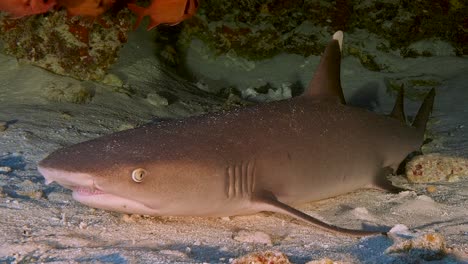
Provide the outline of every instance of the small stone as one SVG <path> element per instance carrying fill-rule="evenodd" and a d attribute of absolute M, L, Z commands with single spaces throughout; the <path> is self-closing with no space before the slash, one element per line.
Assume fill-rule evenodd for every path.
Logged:
<path fill-rule="evenodd" d="M 35 191 L 26 192 L 25 195 L 33 199 L 39 199 L 43 197 L 44 195 L 44 193 L 40 190 L 33 190 Z"/>
<path fill-rule="evenodd" d="M 84 222 L 80 222 L 79 224 L 79 228 L 82 229 L 86 229 L 88 225 Z"/>
<path fill-rule="evenodd" d="M 325 258 L 323 259 L 310 261 L 305 264 L 342 264 L 343 262 L 343 264 L 346 262 L 333 261 L 333 260 L 329 258 Z"/>
<path fill-rule="evenodd" d="M 202 81 L 200 80 L 196 82 L 195 85 L 198 89 L 208 92 L 211 92 L 208 85 Z"/>
<path fill-rule="evenodd" d="M 233 264 L 268 264 L 272 263 L 277 264 L 289 264 L 291 263 L 285 254 L 281 252 L 275 251 L 266 251 L 264 252 L 257 252 L 246 255 L 232 260 L 232 262 L 230 258 L 230 263 Z"/>
<path fill-rule="evenodd" d="M 123 86 L 123 82 L 119 77 L 114 74 L 110 74 L 109 72 L 102 80 L 102 84 L 103 83 L 107 85 L 117 87 L 121 87 Z"/>
<path fill-rule="evenodd" d="M 91 101 L 95 94 L 95 90 L 93 87 L 87 86 L 80 82 L 73 79 L 66 79 L 59 81 L 51 81 L 44 84 L 41 88 L 43 97 L 44 97 L 50 101 L 57 102 L 66 102 L 79 104 L 83 104 L 87 103 Z"/>
<path fill-rule="evenodd" d="M 23 236 L 26 236 L 27 237 L 31 235 L 31 228 L 25 225 L 25 226 L 22 227 L 23 231 Z"/>
<path fill-rule="evenodd" d="M 403 191 L 397 194 L 400 197 L 398 198 L 410 197 L 415 195 L 416 193 L 413 191 Z"/>
<path fill-rule="evenodd" d="M 419 200 L 429 202 L 434 202 L 434 200 L 430 197 L 425 195 L 421 195 L 416 198 Z"/>
<path fill-rule="evenodd" d="M 222 246 L 224 247 L 219 248 L 219 251 L 224 252 L 230 251 L 229 250 L 226 246 Z"/>
<path fill-rule="evenodd" d="M 1 132 L 5 131 L 8 127 L 6 122 L 0 122 L 0 132 Z"/>
<path fill-rule="evenodd" d="M 156 93 L 149 93 L 147 96 L 146 100 L 151 104 L 155 106 L 165 106 L 169 105 L 169 103 L 167 99 L 163 97 Z"/>
<path fill-rule="evenodd" d="M 124 214 L 122 217 L 122 221 L 126 222 L 127 223 L 134 223 L 138 221 L 138 220 L 142 218 L 141 217 L 140 215 L 132 214 L 128 215 L 130 214 Z"/>
<path fill-rule="evenodd" d="M 63 112 L 59 114 L 61 115 L 61 117 L 65 119 L 69 120 L 73 118 L 73 115 L 71 113 L 67 112 Z"/>
<path fill-rule="evenodd" d="M 363 220 L 372 221 L 377 221 L 377 219 L 373 216 L 369 212 L 366 207 L 357 207 L 352 210 L 352 214 L 356 217 Z"/>
<path fill-rule="evenodd" d="M 62 213 L 61 216 L 61 222 L 64 224 L 68 223 L 67 222 L 66 218 L 66 214 L 64 213 Z"/>
<path fill-rule="evenodd" d="M 263 232 L 259 231 L 254 231 L 242 230 L 233 236 L 234 241 L 235 240 L 241 242 L 252 243 L 261 244 L 272 245 L 272 241 L 270 236 L 267 234 Z"/>
<path fill-rule="evenodd" d="M 14 170 L 10 167 L 6 166 L 0 166 L 0 172 L 3 173 L 8 173 L 13 171 Z"/>
<path fill-rule="evenodd" d="M 403 234 L 405 234 L 409 232 L 409 228 L 406 226 L 402 224 L 398 224 L 396 225 L 392 228 L 391 229 L 388 233 Z"/>
<path fill-rule="evenodd" d="M 123 123 L 125 124 L 121 124 L 118 128 L 117 131 L 122 131 L 131 129 L 135 128 L 135 125 L 134 125 L 127 123 Z"/>
<path fill-rule="evenodd" d="M 420 235 L 409 239 L 405 239 L 400 237 L 398 239 L 394 240 L 394 244 L 385 250 L 385 254 L 402 253 L 407 253 L 411 257 L 415 259 L 423 259 L 427 261 L 439 260 L 446 256 L 450 251 L 450 249 L 446 247 L 446 243 L 445 239 L 441 234 L 437 233 L 429 233 L 427 234 Z"/>
<path fill-rule="evenodd" d="M 427 188 L 426 186 L 426 191 L 429 193 L 433 193 L 437 191 L 437 188 L 434 186 L 428 186 Z"/>
<path fill-rule="evenodd" d="M 61 192 L 50 192 L 52 193 L 47 194 L 47 199 L 52 202 L 65 203 L 69 203 L 71 198 L 69 194 Z"/>
<path fill-rule="evenodd" d="M 187 255 L 185 253 L 175 250 L 161 250 L 160 253 L 166 255 L 174 256 L 182 258 L 187 258 Z"/>

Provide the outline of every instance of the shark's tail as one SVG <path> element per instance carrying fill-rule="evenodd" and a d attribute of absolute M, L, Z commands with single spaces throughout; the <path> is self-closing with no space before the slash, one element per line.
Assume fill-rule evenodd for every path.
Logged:
<path fill-rule="evenodd" d="M 305 213 L 277 200 L 277 198 L 272 194 L 268 192 L 261 193 L 263 194 L 258 194 L 253 200 L 256 204 L 260 210 L 274 212 L 287 215 L 303 221 L 321 229 L 329 232 L 337 234 L 341 234 L 354 237 L 361 237 L 373 235 L 385 235 L 391 229 L 387 227 L 376 227 L 382 230 L 361 230 L 349 229 L 340 227 L 326 223 Z"/>
<path fill-rule="evenodd" d="M 435 93 L 435 89 L 433 87 L 428 94 L 426 96 L 417 114 L 412 124 L 413 128 L 414 127 L 423 133 L 426 129 L 427 122 L 432 111 L 434 102 Z"/>

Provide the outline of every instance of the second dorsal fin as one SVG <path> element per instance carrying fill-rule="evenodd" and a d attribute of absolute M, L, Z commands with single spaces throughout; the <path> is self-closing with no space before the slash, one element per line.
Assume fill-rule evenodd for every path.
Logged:
<path fill-rule="evenodd" d="M 422 104 L 419 109 L 417 114 L 412 124 L 413 128 L 414 127 L 423 133 L 425 132 L 427 123 L 428 120 L 433 108 L 435 94 L 435 90 L 433 87 L 426 96 Z"/>
<path fill-rule="evenodd" d="M 343 39 L 343 31 L 337 31 L 333 36 L 321 58 L 319 65 L 314 74 L 313 78 L 309 84 L 307 89 L 304 94 L 306 96 L 310 96 L 316 98 L 323 98 L 325 99 L 334 98 L 338 99 L 341 103 L 345 104 L 345 101 L 341 85 L 340 76 L 340 70 L 341 54 Z"/>

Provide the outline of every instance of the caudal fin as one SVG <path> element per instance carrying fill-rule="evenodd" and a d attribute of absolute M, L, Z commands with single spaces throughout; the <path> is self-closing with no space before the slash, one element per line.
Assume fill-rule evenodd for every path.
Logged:
<path fill-rule="evenodd" d="M 433 87 L 428 94 L 426 96 L 412 124 L 412 126 L 416 128 L 420 131 L 424 132 L 426 128 L 427 122 L 432 111 L 434 102 L 435 94 L 435 90 Z"/>
<path fill-rule="evenodd" d="M 309 84 L 307 89 L 304 94 L 304 95 L 316 98 L 338 98 L 340 102 L 344 104 L 345 102 L 340 79 L 340 72 L 341 52 L 343 41 L 343 31 L 337 31 L 333 36 L 321 58 L 318 68 L 316 70 L 312 80 Z"/>
<path fill-rule="evenodd" d="M 404 88 L 405 87 L 401 86 L 398 92 L 397 99 L 396 99 L 394 107 L 390 115 L 391 117 L 396 119 L 402 122 L 402 123 L 406 123 L 406 118 L 404 110 Z"/>

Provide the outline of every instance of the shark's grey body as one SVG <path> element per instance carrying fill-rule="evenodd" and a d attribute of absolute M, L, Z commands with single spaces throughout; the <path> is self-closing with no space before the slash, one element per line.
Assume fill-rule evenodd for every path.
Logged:
<path fill-rule="evenodd" d="M 94 207 L 124 212 L 154 215 L 193 216 L 225 216 L 268 211 L 284 213 L 324 228 L 354 235 L 366 235 L 374 232 L 344 229 L 323 223 L 289 206 L 292 205 L 331 197 L 365 187 L 392 188 L 383 175 L 385 168 L 396 168 L 408 154 L 419 149 L 422 143 L 425 124 L 432 105 L 433 94 L 428 97 L 417 118 L 421 124 L 413 128 L 400 121 L 404 113 L 397 107 L 392 118 L 345 105 L 339 81 L 339 56 L 338 39 L 330 43 L 308 91 L 304 95 L 291 99 L 179 120 L 167 121 L 109 135 L 59 150 L 40 162 L 39 169 L 48 182 L 55 181 L 74 190 L 73 195 L 76 200 Z"/>

